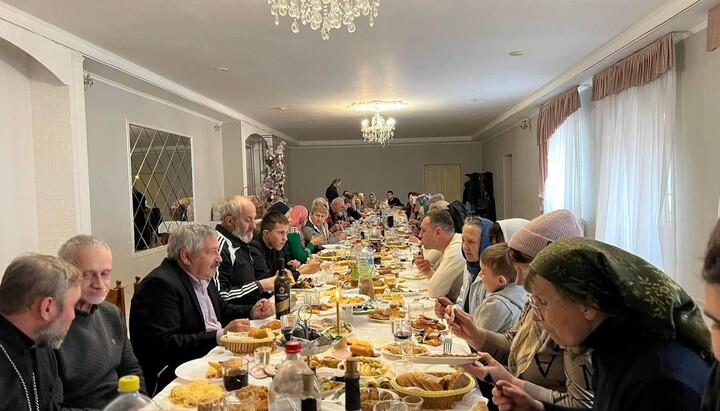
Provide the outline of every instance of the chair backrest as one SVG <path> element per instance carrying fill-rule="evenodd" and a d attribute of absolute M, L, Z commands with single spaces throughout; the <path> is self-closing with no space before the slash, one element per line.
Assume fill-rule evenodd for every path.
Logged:
<path fill-rule="evenodd" d="M 136 276 L 135 279 L 135 281 L 133 285 L 133 292 L 136 292 L 142 280 L 143 279 L 139 276 Z"/>
<path fill-rule="evenodd" d="M 124 321 L 126 318 L 126 310 L 124 289 L 120 280 L 116 281 L 116 282 L 116 287 L 111 289 L 110 290 L 107 295 L 105 301 L 117 306 Z"/>

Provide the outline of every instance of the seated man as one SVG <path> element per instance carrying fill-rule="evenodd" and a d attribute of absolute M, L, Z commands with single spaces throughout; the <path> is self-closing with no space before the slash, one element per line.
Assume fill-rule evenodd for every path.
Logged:
<path fill-rule="evenodd" d="M 260 275 L 274 279 L 281 268 L 290 270 L 295 281 L 299 278 L 301 274 L 310 274 L 319 271 L 320 262 L 306 264 L 296 269 L 291 269 L 288 266 L 289 261 L 284 249 L 287 239 L 287 235 L 289 228 L 289 220 L 283 215 L 276 211 L 272 211 L 265 214 L 261 222 L 260 229 L 260 233 L 256 235 L 250 243 L 250 251 L 255 265 L 256 275 Z M 281 267 L 279 261 L 281 257 L 285 262 L 285 266 Z"/>
<path fill-rule="evenodd" d="M 0 378 L 0 410 L 57 410 L 62 399 L 62 385 L 58 373 L 58 366 L 54 350 L 59 348 L 75 316 L 74 308 L 80 297 L 81 276 L 77 269 L 70 264 L 52 256 L 35 254 L 20 256 L 12 261 L 6 269 L 0 285 Z"/>
<path fill-rule="evenodd" d="M 401 200 L 394 196 L 394 195 L 393 191 L 388 190 L 386 194 L 387 198 L 388 206 L 391 207 L 403 207 Z"/>
<path fill-rule="evenodd" d="M 462 239 L 460 234 L 455 233 L 454 223 L 448 211 L 442 210 L 432 210 L 424 217 L 421 223 L 420 236 L 426 249 L 435 250 L 441 253 L 440 258 L 433 264 L 421 253 L 416 255 L 413 262 L 422 273 L 429 279 L 428 290 L 430 297 L 436 298 L 444 296 L 454 302 L 458 296 L 463 284 L 465 261 L 461 253 Z"/>
<path fill-rule="evenodd" d="M 331 233 L 336 233 L 337 231 L 341 231 L 345 228 L 349 226 L 349 224 L 345 215 L 345 205 L 343 197 L 339 197 L 330 202 L 330 213 L 328 225 Z"/>
<path fill-rule="evenodd" d="M 75 307 L 75 318 L 61 348 L 57 351 L 60 374 L 64 393 L 62 408 L 101 409 L 117 396 L 118 378 L 127 375 L 137 375 L 141 382 L 141 392 L 146 393 L 142 371 L 133 352 L 127 333 L 126 325 L 117 307 L 105 301 L 111 285 L 112 257 L 110 249 L 104 241 L 89 235 L 78 235 L 65 242 L 59 249 L 58 254 L 61 259 L 74 265 L 82 273 L 81 297 Z"/>
<path fill-rule="evenodd" d="M 221 297 L 226 301 L 235 304 L 246 305 L 255 303 L 273 291 L 274 281 L 273 275 L 257 267 L 251 255 L 249 246 L 255 227 L 256 208 L 248 198 L 240 196 L 233 196 L 222 202 L 217 208 L 222 222 L 216 226 L 222 261 L 218 269 L 217 282 Z"/>
<path fill-rule="evenodd" d="M 281 257 L 286 264 L 289 262 L 283 249 L 287 239 L 287 234 L 289 227 L 288 219 L 282 214 L 276 211 L 272 211 L 265 214 L 261 222 L 259 234 L 255 235 L 250 243 L 250 252 L 255 264 L 255 268 L 258 272 L 258 275 L 269 277 L 274 280 L 278 272 L 281 268 L 286 269 L 286 266 L 282 267 L 278 264 Z M 298 278 L 299 273 L 295 272 L 293 277 Z"/>
<path fill-rule="evenodd" d="M 364 216 L 356 210 L 355 210 L 353 202 L 351 199 L 345 199 L 344 201 L 345 205 L 346 213 L 349 218 L 351 221 L 355 220 L 359 220 Z"/>
<path fill-rule="evenodd" d="M 230 304 L 221 299 L 214 277 L 221 261 L 216 233 L 212 228 L 201 224 L 191 223 L 179 227 L 170 238 L 167 248 L 167 256 L 160 265 L 143 279 L 133 297 L 130 312 L 130 337 L 134 351 L 143 370 L 148 392 L 154 395 L 175 378 L 174 370 L 180 364 L 203 356 L 220 343 L 220 337 L 229 331 L 235 332 L 246 331 L 249 327 L 248 318 L 259 319 L 266 318 L 274 314 L 274 307 L 268 300 L 262 299 L 253 306 Z"/>

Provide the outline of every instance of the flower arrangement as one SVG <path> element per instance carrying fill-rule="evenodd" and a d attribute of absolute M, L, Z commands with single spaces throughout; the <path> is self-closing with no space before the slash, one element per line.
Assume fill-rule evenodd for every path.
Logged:
<path fill-rule="evenodd" d="M 285 156 L 284 152 L 286 143 L 282 140 L 274 150 L 268 150 L 265 160 L 266 166 L 265 176 L 262 183 L 262 194 L 268 207 L 277 202 L 281 201 L 285 202 L 284 189 L 286 175 L 285 170 Z"/>

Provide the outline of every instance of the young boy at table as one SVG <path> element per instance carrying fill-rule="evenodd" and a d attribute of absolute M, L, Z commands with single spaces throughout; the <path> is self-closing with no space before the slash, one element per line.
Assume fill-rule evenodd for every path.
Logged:
<path fill-rule="evenodd" d="M 475 325 L 490 331 L 500 333 L 504 332 L 514 324 L 518 317 L 524 304 L 524 300 L 527 295 L 522 285 L 515 284 L 516 276 L 515 269 L 511 266 L 506 257 L 508 249 L 506 242 L 487 247 L 480 256 L 481 279 L 488 294 L 484 301 L 472 314 Z"/>

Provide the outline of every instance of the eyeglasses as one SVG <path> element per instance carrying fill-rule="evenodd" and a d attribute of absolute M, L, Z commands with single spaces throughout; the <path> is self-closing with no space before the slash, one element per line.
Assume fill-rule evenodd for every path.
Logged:
<path fill-rule="evenodd" d="M 544 321 L 544 317 L 541 311 L 540 306 L 544 304 L 539 304 L 534 296 L 535 295 L 530 295 L 530 304 L 536 317 L 541 321 Z"/>

